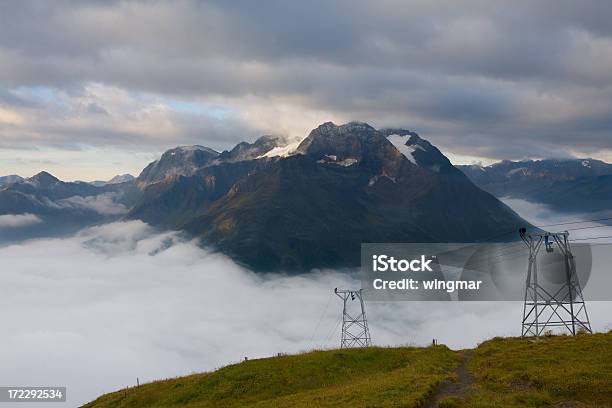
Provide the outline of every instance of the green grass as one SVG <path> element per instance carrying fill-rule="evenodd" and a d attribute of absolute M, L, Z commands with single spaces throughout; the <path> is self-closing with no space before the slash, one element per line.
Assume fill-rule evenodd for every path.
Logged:
<path fill-rule="evenodd" d="M 440 381 L 453 378 L 453 373 L 460 360 L 459 356 L 445 347 L 440 346 L 433 348 L 376 348 L 317 351 L 299 355 L 252 360 L 222 368 L 214 372 L 155 382 L 127 390 L 127 397 L 123 390 L 103 396 L 87 405 L 87 407 L 269 407 L 312 407 L 339 406 L 358 401 L 360 406 L 395 407 L 415 406 L 426 399 Z"/>
<path fill-rule="evenodd" d="M 448 398 L 448 407 L 503 407 L 507 408 L 520 407 L 612 407 L 612 333 L 604 334 L 569 336 L 555 336 L 543 337 L 538 341 L 516 338 L 495 338 L 480 345 L 474 352 L 470 367 L 474 382 L 472 392 L 460 398 Z"/>
<path fill-rule="evenodd" d="M 296 355 L 253 360 L 225 367 L 214 372 L 155 382 L 105 395 L 90 403 L 85 407 L 334 407 L 339 406 L 374 407 L 420 407 L 433 393 L 440 382 L 456 378 L 455 371 L 461 360 L 462 352 L 454 352 L 443 346 L 424 348 L 377 348 L 319 351 Z M 591 335 L 542 337 L 539 341 L 516 338 L 496 338 L 482 344 L 473 351 L 469 366 L 473 378 L 466 394 L 446 396 L 438 405 L 443 408 L 482 407 L 554 407 L 561 408 L 584 407 L 612 407 L 612 333 Z"/>

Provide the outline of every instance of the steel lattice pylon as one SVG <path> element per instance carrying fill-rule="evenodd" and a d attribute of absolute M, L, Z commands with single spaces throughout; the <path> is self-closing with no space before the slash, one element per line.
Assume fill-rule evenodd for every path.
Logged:
<path fill-rule="evenodd" d="M 566 328 L 573 336 L 581 329 L 592 334 L 591 327 L 582 291 L 575 267 L 575 262 L 568 239 L 569 232 L 553 233 L 527 234 L 525 228 L 521 228 L 519 232 L 522 239 L 529 249 L 529 259 L 524 300 L 524 307 L 522 325 L 522 336 L 534 336 L 538 337 L 543 334 L 545 330 L 556 327 Z M 538 254 L 543 244 L 548 252 L 553 252 L 553 247 L 559 250 L 563 258 L 564 282 L 554 291 L 548 290 L 538 282 L 538 267 L 537 262 Z"/>
<path fill-rule="evenodd" d="M 342 332 L 340 348 L 361 347 L 367 347 L 371 346 L 371 339 L 368 326 L 364 305 L 362 293 L 362 289 L 357 291 L 343 290 L 336 288 L 333 292 L 343 300 Z M 353 301 L 358 300 L 360 305 L 360 313 L 354 317 L 347 311 L 347 303 L 349 300 Z"/>

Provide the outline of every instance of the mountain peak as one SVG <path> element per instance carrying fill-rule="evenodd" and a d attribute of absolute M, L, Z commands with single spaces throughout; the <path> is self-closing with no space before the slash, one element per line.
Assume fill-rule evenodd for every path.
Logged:
<path fill-rule="evenodd" d="M 279 135 L 263 135 L 251 143 L 243 141 L 239 143 L 229 151 L 222 152 L 218 157 L 219 161 L 232 162 L 247 160 L 251 160 L 263 157 L 273 150 L 287 145 L 288 142 L 285 136 Z"/>
<path fill-rule="evenodd" d="M 326 129 L 339 127 L 336 124 L 331 121 L 327 121 L 318 126 L 317 129 Z"/>
<path fill-rule="evenodd" d="M 338 126 L 331 122 L 326 122 L 311 131 L 309 135 L 300 143 L 296 151 L 299 153 L 313 155 L 322 157 L 326 155 L 333 155 L 339 157 L 346 158 L 350 157 L 360 159 L 364 152 L 365 144 L 369 144 L 368 139 L 383 139 L 384 137 L 368 124 L 361 122 L 351 122 Z"/>
<path fill-rule="evenodd" d="M 457 173 L 456 169 L 441 151 L 427 140 L 420 137 L 416 132 L 400 128 L 387 128 L 380 130 L 395 147 L 414 164 L 438 173 Z"/>
<path fill-rule="evenodd" d="M 204 152 L 213 155 L 217 155 L 220 153 L 213 149 L 200 145 L 187 145 L 183 146 L 178 146 L 165 152 L 164 154 L 172 154 L 181 153 L 186 154 L 198 152 Z"/>
<path fill-rule="evenodd" d="M 130 174 L 120 174 L 122 175 L 117 175 L 113 177 L 104 184 L 117 184 L 131 181 L 135 179 L 135 177 Z"/>
<path fill-rule="evenodd" d="M 46 171 L 42 171 L 27 179 L 30 183 L 35 184 L 39 186 L 48 186 L 60 182 L 60 180 Z"/>
<path fill-rule="evenodd" d="M 162 154 L 161 158 L 149 164 L 141 173 L 138 177 L 139 182 L 151 183 L 160 181 L 169 176 L 183 175 L 188 176 L 193 175 L 198 169 L 207 164 L 219 156 L 218 152 L 210 148 L 199 145 L 193 145 L 189 146 L 179 146 L 168 150 Z"/>
<path fill-rule="evenodd" d="M 341 129 L 351 130 L 362 129 L 375 130 L 375 128 L 365 122 L 359 121 L 354 120 L 341 125 L 337 125 L 331 121 L 324 122 L 315 129 L 325 130 L 343 128 Z"/>
<path fill-rule="evenodd" d="M 312 155 L 326 162 L 325 157 L 333 157 L 340 161 L 348 159 L 352 162 L 359 161 L 366 157 L 375 158 L 384 162 L 387 170 L 399 166 L 398 158 L 403 157 L 416 166 L 438 173 L 453 173 L 457 172 L 448 159 L 438 149 L 425 139 L 420 138 L 416 132 L 399 128 L 393 128 L 377 130 L 368 124 L 363 122 L 354 121 L 336 127 L 332 122 L 327 122 L 314 129 L 306 139 L 298 146 L 297 153 Z"/>
<path fill-rule="evenodd" d="M 358 121 L 351 121 L 346 124 L 341 126 L 346 127 L 350 129 L 361 129 L 359 128 L 375 130 L 375 128 L 368 124 L 369 123 Z"/>

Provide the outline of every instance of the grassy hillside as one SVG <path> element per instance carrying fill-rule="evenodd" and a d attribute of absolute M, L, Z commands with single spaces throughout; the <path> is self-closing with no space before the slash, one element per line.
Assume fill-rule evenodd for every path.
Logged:
<path fill-rule="evenodd" d="M 543 337 L 537 343 L 531 340 L 495 338 L 480 345 L 474 352 L 469 367 L 473 377 L 472 392 L 460 397 L 450 397 L 444 400 L 441 406 L 452 407 L 557 407 L 561 408 L 586 407 L 612 407 L 612 333 L 588 335 Z"/>
<path fill-rule="evenodd" d="M 337 406 L 353 401 L 358 401 L 365 406 L 394 406 L 401 401 L 405 404 L 414 405 L 424 400 L 440 381 L 453 378 L 453 372 L 460 360 L 459 356 L 445 347 L 427 348 L 379 348 L 321 351 L 298 355 L 252 360 L 226 367 L 214 372 L 156 382 L 128 390 L 126 399 L 124 391 L 108 394 L 85 406 L 96 407 L 232 407 Z"/>
<path fill-rule="evenodd" d="M 85 407 L 315 407 L 338 406 L 379 407 L 565 407 L 612 407 L 612 333 L 591 335 L 546 337 L 537 342 L 525 339 L 494 339 L 481 344 L 476 350 L 455 352 L 443 346 L 424 348 L 377 348 L 323 351 L 248 361 L 223 368 L 214 372 L 156 382 L 104 395 Z M 461 387 L 454 387 L 454 380 L 463 383 Z M 465 372 L 459 367 L 465 357 Z"/>

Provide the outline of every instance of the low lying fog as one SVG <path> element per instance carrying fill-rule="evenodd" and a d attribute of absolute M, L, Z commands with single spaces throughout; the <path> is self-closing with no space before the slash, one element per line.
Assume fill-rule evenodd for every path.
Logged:
<path fill-rule="evenodd" d="M 0 317 L 4 333 L 0 341 L 0 384 L 7 386 L 68 386 L 68 407 L 84 403 L 104 393 L 135 384 L 137 376 L 143 382 L 208 370 L 248 358 L 270 356 L 280 352 L 293 353 L 310 349 L 335 347 L 339 344 L 341 301 L 333 295 L 333 287 L 359 288 L 358 276 L 331 271 L 323 271 L 300 277 L 258 276 L 238 266 L 224 256 L 211 254 L 175 233 L 159 233 L 139 221 L 109 224 L 88 229 L 72 237 L 35 240 L 0 248 Z M 520 335 L 521 302 L 408 302 L 380 303 L 368 302 L 366 306 L 373 341 L 376 345 L 429 344 L 433 337 L 453 348 L 471 347 L 490 337 Z M 579 219 L 576 215 L 561 218 L 542 207 L 517 200 L 506 200 L 508 204 L 536 225 Z M 612 329 L 612 302 L 588 302 L 593 329 L 600 331 Z"/>

